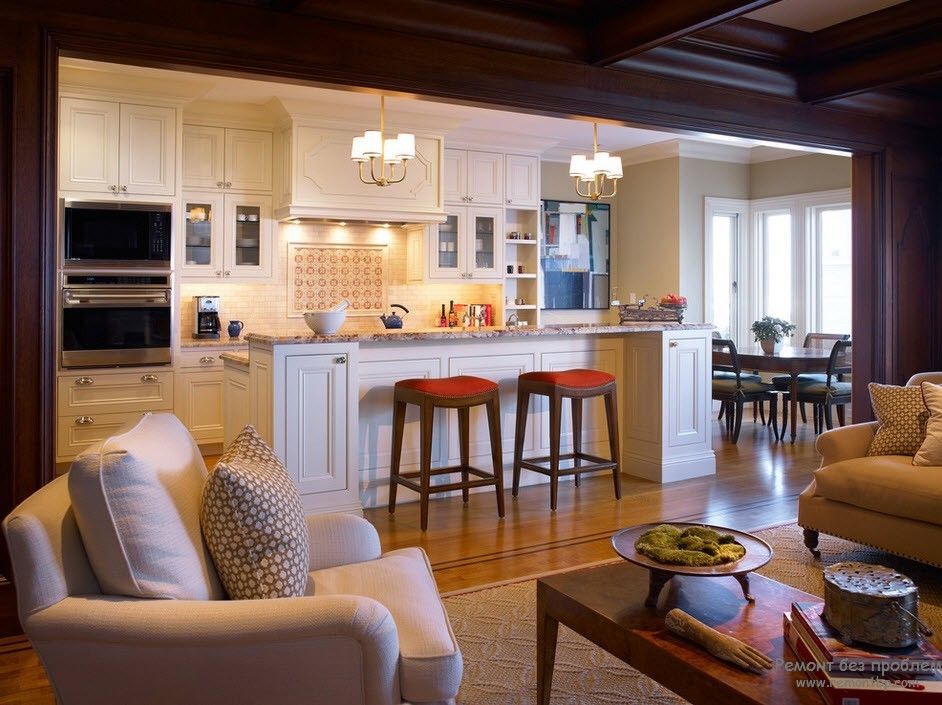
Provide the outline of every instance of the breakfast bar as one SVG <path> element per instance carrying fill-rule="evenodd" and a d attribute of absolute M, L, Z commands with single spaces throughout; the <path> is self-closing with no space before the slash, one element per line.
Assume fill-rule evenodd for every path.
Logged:
<path fill-rule="evenodd" d="M 617 378 L 622 472 L 662 484 L 715 473 L 709 430 L 710 325 L 659 323 L 469 329 L 425 329 L 325 335 L 248 333 L 249 345 L 248 419 L 273 446 L 300 489 L 306 512 L 354 511 L 387 503 L 392 437 L 393 386 L 403 379 L 472 375 L 492 380 L 500 386 L 500 420 L 505 478 L 509 488 L 515 424 L 517 376 L 528 372 L 586 368 L 608 372 Z M 459 454 L 457 412 L 440 410 L 433 441 L 433 465 L 455 464 Z M 534 397 L 527 418 L 525 456 L 546 455 L 550 446 L 548 412 L 544 398 Z M 583 448 L 603 456 L 609 451 L 603 401 L 586 402 L 583 419 Z M 471 464 L 491 462 L 485 413 L 481 408 L 471 410 Z M 402 471 L 419 467 L 419 428 L 417 416 L 406 417 L 402 454 Z M 564 404 L 561 446 L 571 448 L 569 409 Z M 544 475 L 523 471 L 522 484 L 546 482 Z M 415 500 L 412 492 L 404 491 L 398 501 Z"/>

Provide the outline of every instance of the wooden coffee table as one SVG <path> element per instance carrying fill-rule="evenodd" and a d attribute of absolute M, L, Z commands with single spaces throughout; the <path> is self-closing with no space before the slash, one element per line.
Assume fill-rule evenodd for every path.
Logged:
<path fill-rule="evenodd" d="M 649 589 L 649 572 L 640 566 L 624 562 L 544 577 L 537 581 L 537 670 L 538 704 L 549 705 L 559 623 L 564 625 L 696 705 L 766 705 L 821 704 L 821 697 L 814 688 L 796 688 L 795 681 L 807 676 L 795 670 L 788 671 L 779 660 L 796 661 L 784 642 L 782 618 L 794 601 L 822 602 L 819 598 L 754 573 L 750 584 L 756 603 L 744 602 L 740 585 L 734 578 L 675 576 L 661 594 L 657 608 L 643 606 Z M 677 606 L 713 628 L 733 635 L 767 654 L 777 665 L 763 674 L 750 673 L 715 658 L 703 649 L 668 632 L 663 626 L 663 614 Z"/>

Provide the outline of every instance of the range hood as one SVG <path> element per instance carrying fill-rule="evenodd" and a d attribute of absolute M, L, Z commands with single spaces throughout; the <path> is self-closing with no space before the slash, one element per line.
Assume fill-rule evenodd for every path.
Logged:
<path fill-rule="evenodd" d="M 443 136 L 435 134 L 415 134 L 415 158 L 409 161 L 403 182 L 382 187 L 361 182 L 356 164 L 350 158 L 352 139 L 362 133 L 361 124 L 328 122 L 292 114 L 279 133 L 276 199 L 274 214 L 279 221 L 302 220 L 321 220 L 354 222 L 427 224 L 444 222 L 443 189 Z"/>

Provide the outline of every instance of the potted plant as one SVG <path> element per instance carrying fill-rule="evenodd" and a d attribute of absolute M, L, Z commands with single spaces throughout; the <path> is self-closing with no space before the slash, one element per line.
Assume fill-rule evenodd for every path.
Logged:
<path fill-rule="evenodd" d="M 795 331 L 796 326 L 782 319 L 768 316 L 763 316 L 761 320 L 754 321 L 751 328 L 757 342 L 759 342 L 764 352 L 769 355 L 773 354 L 781 349 L 781 343 L 784 338 L 790 336 Z"/>

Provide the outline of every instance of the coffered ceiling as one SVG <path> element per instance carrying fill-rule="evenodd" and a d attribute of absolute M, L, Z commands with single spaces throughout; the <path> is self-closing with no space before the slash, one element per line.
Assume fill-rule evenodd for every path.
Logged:
<path fill-rule="evenodd" d="M 599 67 L 689 80 L 794 100 L 883 115 L 924 124 L 938 124 L 942 114 L 936 79 L 942 77 L 942 2 L 933 0 L 708 0 L 612 2 L 608 0 L 408 0 L 359 0 L 355 3 L 339 3 L 334 0 L 218 0 L 361 26 L 487 47 L 506 52 L 510 65 L 515 53 L 563 60 Z"/>

